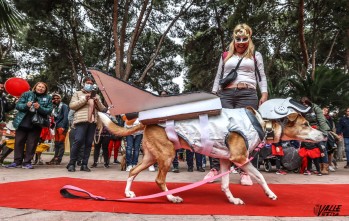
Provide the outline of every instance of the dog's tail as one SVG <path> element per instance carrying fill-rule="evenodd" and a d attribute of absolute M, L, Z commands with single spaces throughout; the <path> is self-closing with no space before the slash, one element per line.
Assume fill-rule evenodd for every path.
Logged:
<path fill-rule="evenodd" d="M 98 111 L 99 120 L 106 128 L 109 132 L 117 136 L 119 136 L 121 137 L 130 135 L 138 131 L 143 130 L 145 126 L 144 125 L 140 123 L 140 124 L 131 128 L 127 128 L 121 127 L 114 123 L 106 114 L 99 112 Z"/>

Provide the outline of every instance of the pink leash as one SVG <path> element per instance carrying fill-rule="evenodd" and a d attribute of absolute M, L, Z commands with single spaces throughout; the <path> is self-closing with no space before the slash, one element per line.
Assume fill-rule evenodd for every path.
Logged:
<path fill-rule="evenodd" d="M 132 201 L 148 199 L 155 198 L 168 195 L 173 194 L 195 188 L 209 182 L 219 178 L 231 172 L 232 172 L 232 170 L 228 170 L 227 172 L 219 174 L 215 176 L 195 183 L 189 184 L 185 186 L 177 188 L 164 192 L 160 192 L 160 193 L 143 196 L 132 198 L 110 199 L 101 196 L 97 196 L 83 189 L 76 187 L 77 186 L 67 185 L 63 186 L 60 190 L 60 193 L 63 197 L 68 198 L 90 199 L 98 200 L 111 201 Z M 85 196 L 76 195 L 71 192 L 75 192 L 73 191 L 86 194 Z"/>
<path fill-rule="evenodd" d="M 72 185 L 66 185 L 64 186 L 60 189 L 60 193 L 63 197 L 68 198 L 91 199 L 95 200 L 112 201 L 134 201 L 139 200 L 150 199 L 159 197 L 173 194 L 189 190 L 200 186 L 228 174 L 234 170 L 235 169 L 232 169 L 225 172 L 226 173 L 221 173 L 213 177 L 209 178 L 181 187 L 166 191 L 155 194 L 131 198 L 111 199 L 109 199 L 105 197 L 95 195 L 85 190 Z M 261 143 L 255 150 L 259 151 L 260 149 L 264 147 L 264 143 Z M 84 193 L 85 195 L 86 196 L 77 195 L 73 194 L 74 190 L 75 192 Z M 250 157 L 249 160 L 250 161 L 255 157 Z M 238 168 L 242 166 L 242 165 L 238 167 Z"/>

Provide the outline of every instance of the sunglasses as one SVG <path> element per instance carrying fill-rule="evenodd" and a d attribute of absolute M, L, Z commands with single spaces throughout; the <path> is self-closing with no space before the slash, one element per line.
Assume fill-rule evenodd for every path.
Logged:
<path fill-rule="evenodd" d="M 248 42 L 249 38 L 247 37 L 237 37 L 234 39 L 236 43 L 244 43 Z"/>

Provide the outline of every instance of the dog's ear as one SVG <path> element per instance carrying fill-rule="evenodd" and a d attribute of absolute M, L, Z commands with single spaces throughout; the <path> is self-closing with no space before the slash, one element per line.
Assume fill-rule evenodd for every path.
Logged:
<path fill-rule="evenodd" d="M 253 107 L 249 106 L 247 106 L 246 109 L 250 111 L 252 114 L 256 115 L 257 112 L 256 111 Z"/>
<path fill-rule="evenodd" d="M 293 113 L 287 116 L 287 117 L 290 122 L 294 122 L 298 117 L 298 113 Z"/>

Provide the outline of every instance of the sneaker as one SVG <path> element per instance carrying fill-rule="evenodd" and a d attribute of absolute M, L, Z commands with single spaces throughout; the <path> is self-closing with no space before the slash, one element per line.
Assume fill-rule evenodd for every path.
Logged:
<path fill-rule="evenodd" d="M 17 163 L 12 163 L 10 164 L 5 166 L 5 168 L 10 169 L 16 168 L 20 168 L 22 166 L 20 165 L 15 164 Z"/>
<path fill-rule="evenodd" d="M 128 165 L 126 169 L 126 172 L 131 172 L 129 171 L 133 168 L 132 165 Z"/>
<path fill-rule="evenodd" d="M 152 165 L 147 169 L 151 172 L 155 172 L 155 168 L 154 165 Z"/>
<path fill-rule="evenodd" d="M 93 163 L 91 166 L 91 168 L 96 168 L 97 167 L 97 163 Z"/>
<path fill-rule="evenodd" d="M 318 175 L 321 176 L 322 174 L 321 173 L 322 172 L 315 171 L 311 171 L 316 175 Z M 320 175 L 318 174 L 321 174 Z"/>
<path fill-rule="evenodd" d="M 204 180 L 207 179 L 211 178 L 217 175 L 218 175 L 218 171 L 216 169 L 212 168 L 208 174 L 204 177 Z M 212 183 L 216 180 L 212 180 L 210 181 L 208 182 L 211 183 Z"/>
<path fill-rule="evenodd" d="M 110 167 L 109 164 L 104 164 L 104 168 L 109 168 Z"/>
<path fill-rule="evenodd" d="M 241 185 L 249 186 L 253 185 L 253 183 L 249 175 L 245 173 L 242 173 L 241 175 L 241 179 L 240 181 Z"/>
<path fill-rule="evenodd" d="M 172 170 L 172 172 L 177 173 L 179 173 L 180 172 L 178 167 L 174 167 Z"/>
<path fill-rule="evenodd" d="M 286 172 L 282 170 L 279 170 L 275 173 L 278 175 L 286 175 L 287 173 Z"/>
<path fill-rule="evenodd" d="M 303 174 L 306 175 L 311 175 L 311 172 L 309 170 L 305 170 Z"/>
<path fill-rule="evenodd" d="M 25 169 L 33 169 L 35 168 L 31 165 L 33 164 L 25 164 L 27 165 L 23 165 L 22 168 Z"/>
<path fill-rule="evenodd" d="M 329 166 L 329 171 L 334 172 L 336 171 L 334 167 L 333 166 Z"/>
<path fill-rule="evenodd" d="M 231 173 L 236 174 L 239 172 L 235 169 L 235 166 L 233 166 L 231 168 L 230 167 Z"/>
<path fill-rule="evenodd" d="M 343 167 L 346 169 L 348 169 L 349 168 L 349 164 L 348 163 L 347 165 Z"/>

